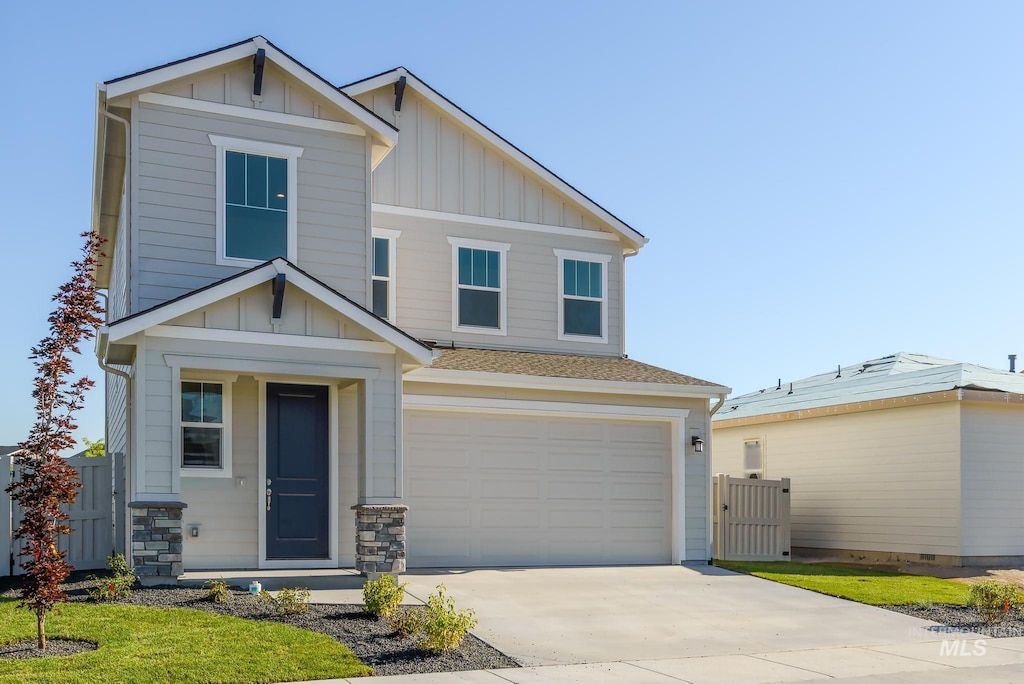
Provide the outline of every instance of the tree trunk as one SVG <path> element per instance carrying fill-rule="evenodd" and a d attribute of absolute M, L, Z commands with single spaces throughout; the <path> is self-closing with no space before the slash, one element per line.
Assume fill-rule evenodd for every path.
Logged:
<path fill-rule="evenodd" d="M 46 650 L 47 646 L 45 630 L 45 611 L 41 610 L 37 612 L 38 647 L 42 650 Z"/>

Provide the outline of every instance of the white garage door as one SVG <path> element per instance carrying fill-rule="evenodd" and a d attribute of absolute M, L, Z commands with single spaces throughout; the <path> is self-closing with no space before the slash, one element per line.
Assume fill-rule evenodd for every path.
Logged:
<path fill-rule="evenodd" d="M 405 497 L 410 508 L 407 520 L 408 560 L 410 567 L 667 563 L 671 554 L 671 498 L 670 429 L 666 423 L 406 410 L 404 443 Z"/>

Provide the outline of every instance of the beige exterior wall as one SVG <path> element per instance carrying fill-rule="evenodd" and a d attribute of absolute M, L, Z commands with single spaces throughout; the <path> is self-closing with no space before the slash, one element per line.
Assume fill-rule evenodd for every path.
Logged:
<path fill-rule="evenodd" d="M 961 510 L 960 477 L 960 409 L 957 401 L 927 405 L 714 429 L 713 472 L 743 476 L 743 442 L 749 438 L 763 439 L 766 479 L 792 478 L 792 547 L 855 550 L 903 554 L 959 555 Z"/>
<path fill-rule="evenodd" d="M 961 402 L 961 446 L 963 454 L 961 473 L 963 492 L 962 520 L 963 528 L 963 557 L 1024 557 L 1024 472 L 1024 408 L 1021 404 L 1007 405 L 990 402 L 965 402 Z"/>

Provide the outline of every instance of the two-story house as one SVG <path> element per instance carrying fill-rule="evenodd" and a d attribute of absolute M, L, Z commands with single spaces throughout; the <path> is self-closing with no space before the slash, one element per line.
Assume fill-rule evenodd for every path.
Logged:
<path fill-rule="evenodd" d="M 108 292 L 108 312 L 96 349 L 107 378 L 107 451 L 125 455 L 129 523 L 123 539 L 140 574 L 176 576 L 189 569 L 355 567 L 367 573 L 402 571 L 405 567 L 643 563 L 671 563 L 709 558 L 709 435 L 711 407 L 729 388 L 627 359 L 624 353 L 624 264 L 647 243 L 644 237 L 401 67 L 340 88 L 333 86 L 260 36 L 211 52 L 106 82 L 98 87 L 93 227 L 109 241 L 94 281 Z"/>

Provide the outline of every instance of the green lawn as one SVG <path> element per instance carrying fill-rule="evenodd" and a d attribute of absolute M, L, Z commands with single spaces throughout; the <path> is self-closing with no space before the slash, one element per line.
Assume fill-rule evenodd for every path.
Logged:
<path fill-rule="evenodd" d="M 871 605 L 892 605 L 937 604 L 966 605 L 970 588 L 965 584 L 937 578 L 861 568 L 841 567 L 822 564 L 808 564 L 789 562 L 740 562 L 716 561 L 715 564 L 723 568 L 806 589 Z"/>
<path fill-rule="evenodd" d="M 138 684 L 150 682 L 188 682 L 253 683 L 354 677 L 371 674 L 371 669 L 356 658 L 346 647 L 330 637 L 270 621 L 252 621 L 195 610 L 85 603 L 64 604 L 47 617 L 47 637 L 77 639 L 98 643 L 98 650 L 71 656 L 21 660 L 0 658 L 0 682 L 30 683 L 119 682 Z M 0 643 L 36 639 L 35 615 L 17 607 L 13 599 L 0 600 Z"/>

